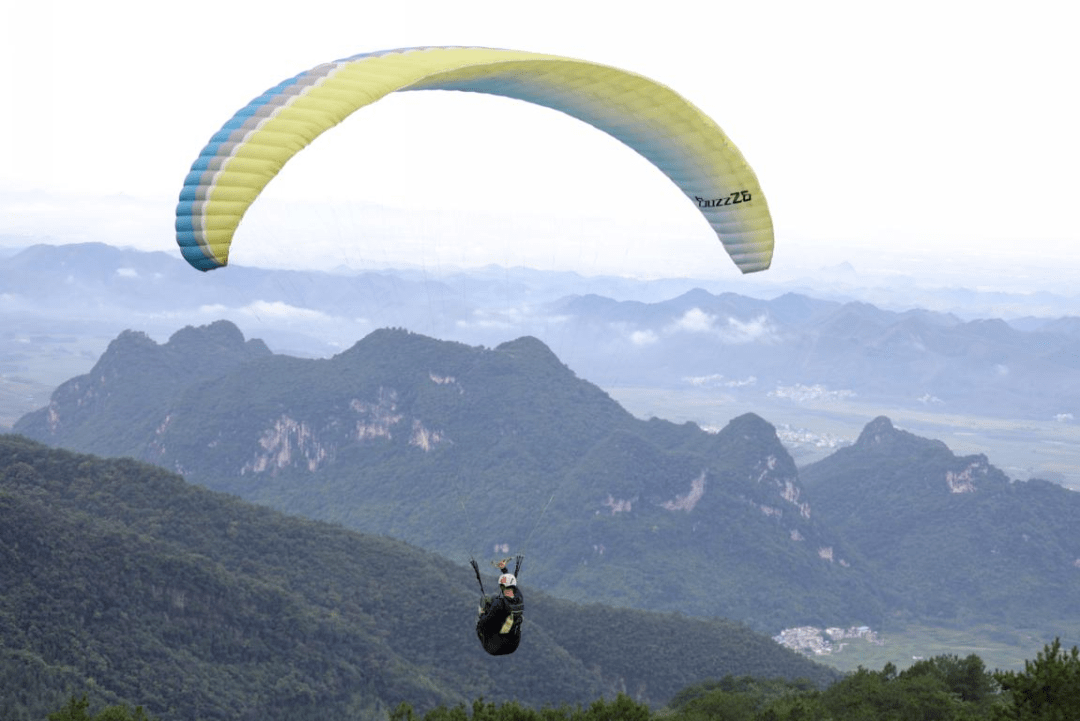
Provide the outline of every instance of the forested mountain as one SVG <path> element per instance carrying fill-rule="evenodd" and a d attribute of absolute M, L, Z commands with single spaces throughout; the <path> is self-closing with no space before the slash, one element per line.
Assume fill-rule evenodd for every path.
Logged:
<path fill-rule="evenodd" d="M 925 439 L 894 427 L 888 418 L 879 417 L 866 426 L 855 444 L 799 471 L 819 519 L 833 529 L 868 566 L 882 570 L 875 584 L 891 597 L 889 605 L 915 618 L 958 624 L 992 619 L 1020 627 L 1052 628 L 1064 622 L 1073 630 L 1080 615 L 1080 538 L 1075 531 L 1080 520 L 1080 494 L 1042 480 L 1011 481 L 982 455 L 957 457 L 940 441 Z"/>
<path fill-rule="evenodd" d="M 535 706 L 584 703 L 622 691 L 643 702 L 662 703 L 686 685 L 729 674 L 805 677 L 825 685 L 837 675 L 737 624 L 590 605 L 582 607 L 529 589 L 525 641 L 512 657 L 489 657 L 479 647 L 472 630 L 478 594 L 470 570 L 401 542 L 292 517 L 188 484 L 179 476 L 130 460 L 104 460 L 45 447 L 16 436 L 0 436 L 0 716 L 9 721 L 41 719 L 72 695 L 87 694 L 93 702 L 139 705 L 163 719 L 279 719 L 372 718 L 405 701 L 419 710 L 483 698 Z"/>
<path fill-rule="evenodd" d="M 527 337 L 489 349 L 436 340 L 402 330 L 379 330 L 332 359 L 309 360 L 274 354 L 227 322 L 180 331 L 163 345 L 133 331 L 119 335 L 91 372 L 58 387 L 49 406 L 20 419 L 17 431 L 54 445 L 105 455 L 127 455 L 180 472 L 190 481 L 290 512 L 402 539 L 458 560 L 526 552 L 531 584 L 569 600 L 733 619 L 770 633 L 796 625 L 881 625 L 887 622 L 996 623 L 1072 637 L 1080 589 L 1080 548 L 1073 533 L 1080 514 L 1077 494 L 1041 481 L 1011 482 L 983 456 L 958 458 L 944 445 L 895 429 L 886 418 L 870 423 L 856 444 L 800 472 L 766 420 L 750 413 L 734 418 L 717 434 L 689 424 L 635 419 L 597 387 L 577 377 L 541 342 Z"/>
<path fill-rule="evenodd" d="M 595 386 L 578 378 L 539 341 L 527 337 L 489 349 L 441 341 L 400 330 L 379 330 L 332 359 L 309 360 L 270 354 L 226 322 L 180 331 L 162 346 L 134 331 L 118 336 L 90 373 L 61 385 L 48 407 L 22 418 L 15 430 L 48 443 L 101 455 L 130 456 L 178 471 L 188 480 L 288 511 L 402 539 L 464 561 L 469 556 L 528 552 L 531 583 L 569 599 L 740 620 L 770 632 L 798 623 L 879 617 L 881 610 L 863 569 L 849 563 L 842 541 L 817 522 L 802 492 L 795 466 L 770 425 L 753 414 L 737 418 L 718 434 L 707 433 L 695 425 L 636 419 Z"/>

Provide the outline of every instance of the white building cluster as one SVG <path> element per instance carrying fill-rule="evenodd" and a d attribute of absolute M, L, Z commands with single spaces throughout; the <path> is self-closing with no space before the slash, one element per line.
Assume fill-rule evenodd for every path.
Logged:
<path fill-rule="evenodd" d="M 879 645 L 884 643 L 869 626 L 854 626 L 846 628 L 832 627 L 823 629 L 810 626 L 783 629 L 773 640 L 782 645 L 809 655 L 827 655 L 841 652 L 846 644 L 853 639 L 862 639 L 867 642 Z"/>

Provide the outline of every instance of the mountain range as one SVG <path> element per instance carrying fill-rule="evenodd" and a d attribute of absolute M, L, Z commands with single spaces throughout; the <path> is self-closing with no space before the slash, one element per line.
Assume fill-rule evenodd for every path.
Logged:
<path fill-rule="evenodd" d="M 378 330 L 330 359 L 304 359 L 276 354 L 226 321 L 180 331 L 163 345 L 134 330 L 119 335 L 89 373 L 60 385 L 48 406 L 21 418 L 14 430 L 52 445 L 108 456 L 128 456 L 176 471 L 195 483 L 294 513 L 408 541 L 458 560 L 524 552 L 533 585 L 570 600 L 741 621 L 762 632 L 803 624 L 840 625 L 922 621 L 943 624 L 995 623 L 1072 634 L 1080 595 L 1080 545 L 1074 537 L 1080 506 L 1077 494 L 1045 481 L 1011 481 L 984 456 L 955 456 L 944 444 L 899 430 L 885 417 L 871 422 L 855 444 L 799 470 L 767 421 L 753 413 L 737 416 L 716 434 L 689 423 L 636 419 L 593 384 L 578 377 L 539 339 L 525 337 L 490 348 L 437 340 L 401 329 Z"/>
<path fill-rule="evenodd" d="M 0 260 L 0 320 L 0 371 L 6 379 L 36 377 L 51 388 L 72 376 L 77 360 L 83 373 L 118 332 L 135 327 L 163 341 L 180 327 L 229 319 L 279 352 L 301 357 L 329 357 L 380 327 L 404 327 L 435 338 L 491 347 L 523 335 L 539 338 L 580 375 L 605 388 L 623 385 L 663 389 L 718 389 L 744 405 L 775 398 L 819 397 L 847 399 L 871 407 L 1066 422 L 1080 414 L 1080 324 L 1074 316 L 1013 317 L 1011 321 L 910 308 L 888 310 L 834 293 L 825 299 L 772 286 L 677 279 L 640 282 L 623 278 L 588 278 L 569 273 L 514 269 L 365 271 L 333 273 L 232 267 L 218 273 L 196 274 L 174 254 L 129 251 L 98 244 L 32 247 Z M 23 397 L 15 398 L 20 414 L 37 407 Z M 1028 299 L 1033 313 L 1045 310 L 1036 295 Z"/>

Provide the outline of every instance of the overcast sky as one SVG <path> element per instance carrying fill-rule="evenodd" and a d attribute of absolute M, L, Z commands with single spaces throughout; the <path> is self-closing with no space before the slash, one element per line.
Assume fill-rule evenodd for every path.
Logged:
<path fill-rule="evenodd" d="M 560 54 L 621 67 L 666 83 L 714 118 L 742 151 L 761 180 L 776 226 L 776 274 L 846 261 L 878 271 L 1016 267 L 1038 289 L 1040 274 L 1080 275 L 1080 237 L 1075 216 L 1080 189 L 1077 11 L 1073 2 L 924 1 L 885 3 L 856 0 L 652 3 L 546 2 L 260 2 L 191 0 L 181 3 L 37 0 L 5 3 L 0 11 L 0 105 L 0 242 L 99 240 L 173 252 L 174 201 L 190 164 L 208 139 L 234 112 L 268 87 L 320 63 L 378 49 L 426 45 L 482 45 Z M 415 259 L 422 264 L 526 263 L 596 272 L 738 275 L 695 210 L 661 174 L 616 141 L 550 110 L 496 98 L 410 92 L 361 110 L 292 161 L 253 207 L 236 236 L 233 263 L 331 267 Z"/>

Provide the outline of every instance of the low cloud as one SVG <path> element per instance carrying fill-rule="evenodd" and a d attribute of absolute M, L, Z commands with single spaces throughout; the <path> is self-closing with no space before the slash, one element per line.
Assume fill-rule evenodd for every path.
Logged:
<path fill-rule="evenodd" d="M 306 322 L 326 322 L 332 320 L 331 316 L 316 310 L 294 306 L 278 301 L 268 301 L 258 300 L 244 306 L 233 308 L 219 304 L 213 304 L 203 305 L 198 308 L 198 313 L 210 316 L 226 316 L 232 314 L 237 314 L 265 321 Z"/>
<path fill-rule="evenodd" d="M 683 380 L 692 386 L 701 387 L 707 387 L 738 388 L 752 386 L 756 385 L 758 379 L 754 376 L 749 376 L 742 379 L 727 379 L 723 374 L 712 374 L 701 376 L 692 376 L 684 377 Z"/>
<path fill-rule="evenodd" d="M 683 316 L 675 321 L 669 328 L 670 332 L 713 333 L 716 329 L 716 317 L 708 314 L 698 308 L 693 308 L 685 312 Z"/>
<path fill-rule="evenodd" d="M 665 329 L 666 333 L 702 333 L 713 335 L 726 344 L 742 344 L 756 342 L 771 342 L 777 340 L 776 330 L 766 316 L 760 315 L 748 321 L 743 321 L 733 317 L 722 319 L 717 316 L 709 314 L 699 308 L 691 308 Z"/>
<path fill-rule="evenodd" d="M 786 386 L 778 384 L 776 388 L 768 393 L 769 397 L 791 400 L 796 402 L 821 401 L 839 401 L 856 397 L 855 391 L 846 389 L 834 390 L 828 388 L 822 384 L 806 385 L 798 383 Z"/>
<path fill-rule="evenodd" d="M 537 314 L 530 305 L 525 306 L 493 309 L 476 309 L 469 318 L 456 321 L 454 326 L 462 331 L 475 330 L 516 330 L 521 333 L 534 333 L 536 328 L 545 328 L 566 323 L 570 318 L 566 316 Z"/>
<path fill-rule="evenodd" d="M 657 344 L 665 338 L 683 334 L 695 334 L 709 336 L 724 344 L 734 345 L 752 343 L 769 343 L 779 341 L 779 336 L 775 328 L 766 316 L 762 315 L 745 322 L 733 317 L 722 318 L 708 313 L 699 308 L 691 308 L 676 319 L 660 329 L 644 328 L 635 328 L 629 323 L 614 323 L 609 327 L 633 345 L 640 348 Z"/>

